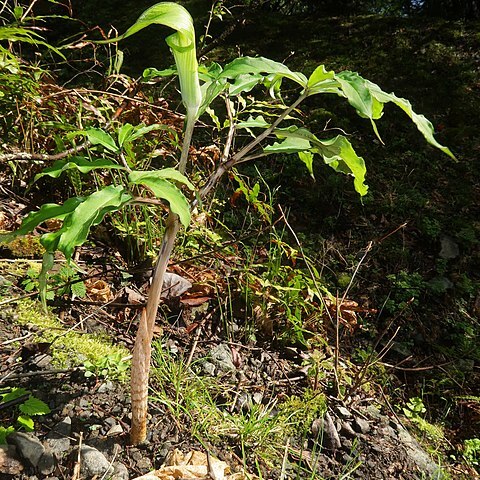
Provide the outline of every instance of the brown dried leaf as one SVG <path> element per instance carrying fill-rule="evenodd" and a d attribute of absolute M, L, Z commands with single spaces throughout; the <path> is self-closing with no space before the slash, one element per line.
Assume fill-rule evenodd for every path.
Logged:
<path fill-rule="evenodd" d="M 98 280 L 92 279 L 85 282 L 87 294 L 91 300 L 101 302 L 108 302 L 113 299 L 113 295 L 111 291 L 110 286 L 103 280 Z"/>

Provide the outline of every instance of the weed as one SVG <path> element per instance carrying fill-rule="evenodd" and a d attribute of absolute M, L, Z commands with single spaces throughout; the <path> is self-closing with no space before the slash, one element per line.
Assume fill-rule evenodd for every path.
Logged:
<path fill-rule="evenodd" d="M 56 297 L 60 297 L 73 295 L 76 297 L 83 298 L 86 294 L 86 287 L 80 276 L 78 274 L 78 270 L 71 264 L 65 264 L 54 274 L 47 274 L 48 289 L 45 294 L 45 298 L 48 300 L 52 300 Z M 39 289 L 38 269 L 34 268 L 30 268 L 26 273 L 26 277 L 21 283 L 21 284 L 26 292 L 31 292 Z"/>
<path fill-rule="evenodd" d="M 443 443 L 445 438 L 443 430 L 440 426 L 431 424 L 422 417 L 427 411 L 422 399 L 418 397 L 411 397 L 404 408 L 402 409 L 406 417 L 417 427 L 419 432 L 427 437 L 428 441 L 436 443 L 435 450 Z"/>
<path fill-rule="evenodd" d="M 0 396 L 1 400 L 0 404 L 4 409 L 11 405 L 15 412 L 15 426 L 11 425 L 5 427 L 0 425 L 0 445 L 6 444 L 6 437 L 17 429 L 24 430 L 30 432 L 34 430 L 35 425 L 33 417 L 50 413 L 50 409 L 47 404 L 31 394 L 31 392 L 23 388 L 18 388 L 12 387 L 0 392 Z"/>
<path fill-rule="evenodd" d="M 480 466 L 480 438 L 471 438 L 473 439 L 468 439 L 464 441 L 463 457 L 467 463 L 471 465 L 476 467 Z"/>
<path fill-rule="evenodd" d="M 99 377 L 116 379 L 122 381 L 126 380 L 128 371 L 130 367 L 130 362 L 127 361 L 130 357 L 124 357 L 120 351 L 100 358 L 95 359 L 92 361 L 87 359 L 84 363 L 85 370 L 85 376 L 88 377 L 94 376 Z"/>

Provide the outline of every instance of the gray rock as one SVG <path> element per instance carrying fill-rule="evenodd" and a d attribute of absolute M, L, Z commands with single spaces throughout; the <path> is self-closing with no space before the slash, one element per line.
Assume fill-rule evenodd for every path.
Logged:
<path fill-rule="evenodd" d="M 377 434 L 381 436 L 382 437 L 391 437 L 396 440 L 397 436 L 396 430 L 389 425 L 385 425 L 380 427 L 377 429 Z"/>
<path fill-rule="evenodd" d="M 453 240 L 453 238 L 447 235 L 442 235 L 440 240 L 441 244 L 441 248 L 439 256 L 444 259 L 452 259 L 458 257 L 460 253 L 458 244 Z"/>
<path fill-rule="evenodd" d="M 443 473 L 440 466 L 436 464 L 411 435 L 405 429 L 401 428 L 398 433 L 399 440 L 404 446 L 412 462 L 416 464 L 419 470 L 427 474 L 429 479 L 434 480 L 442 480 L 447 478 Z"/>
<path fill-rule="evenodd" d="M 217 368 L 223 372 L 233 371 L 236 369 L 233 363 L 231 351 L 228 345 L 223 344 L 219 344 L 210 351 L 210 360 Z"/>
<path fill-rule="evenodd" d="M 89 446 L 85 445 L 80 448 L 81 470 L 82 475 L 89 477 L 97 476 L 110 475 L 113 473 L 114 469 L 110 464 L 110 463 L 102 453 L 96 449 Z"/>
<path fill-rule="evenodd" d="M 352 416 L 349 410 L 346 408 L 342 406 L 338 406 L 336 410 L 337 410 L 338 414 L 344 419 L 350 418 Z"/>
<path fill-rule="evenodd" d="M 42 368 L 46 368 L 50 366 L 52 361 L 52 356 L 47 354 L 38 354 L 32 359 L 32 363 L 34 363 L 37 367 Z"/>
<path fill-rule="evenodd" d="M 354 430 L 349 422 L 342 422 L 341 428 L 340 432 L 344 435 L 348 437 L 355 437 L 356 435 Z"/>
<path fill-rule="evenodd" d="M 16 453 L 16 449 L 14 445 L 0 445 L 0 476 L 4 475 L 17 476 L 17 478 L 24 468 L 22 464 L 18 459 Z"/>
<path fill-rule="evenodd" d="M 63 453 L 70 449 L 71 442 L 69 438 L 71 431 L 71 418 L 67 416 L 65 419 L 55 425 L 53 429 L 47 434 L 46 439 L 46 444 L 55 455 L 61 457 Z"/>
<path fill-rule="evenodd" d="M 255 392 L 252 398 L 255 404 L 261 404 L 263 400 L 263 393 L 261 392 Z"/>
<path fill-rule="evenodd" d="M 251 410 L 252 404 L 252 398 L 250 394 L 246 392 L 240 392 L 237 397 L 235 403 L 235 409 L 238 411 L 247 411 Z"/>
<path fill-rule="evenodd" d="M 129 474 L 128 470 L 124 464 L 122 463 L 115 463 L 114 466 L 114 470 L 112 475 L 111 480 L 129 480 Z"/>
<path fill-rule="evenodd" d="M 380 420 L 383 418 L 384 418 L 380 411 L 376 406 L 372 405 L 368 405 L 365 409 L 365 411 L 371 419 Z"/>
<path fill-rule="evenodd" d="M 54 471 L 56 464 L 56 460 L 54 455 L 50 449 L 46 449 L 44 453 L 41 457 L 38 463 L 37 467 L 40 473 L 44 475 L 50 475 Z"/>
<path fill-rule="evenodd" d="M 104 393 L 115 390 L 115 386 L 113 382 L 109 380 L 105 381 L 107 382 L 102 383 L 98 389 L 98 393 Z"/>
<path fill-rule="evenodd" d="M 10 434 L 8 438 L 8 443 L 15 445 L 20 456 L 29 462 L 33 467 L 37 467 L 40 460 L 45 451 L 45 448 L 38 438 L 35 435 L 21 432 L 15 432 Z"/>
<path fill-rule="evenodd" d="M 354 429 L 358 432 L 364 434 L 368 433 L 370 431 L 370 427 L 369 422 L 359 417 L 356 417 L 354 422 L 353 425 Z"/>
<path fill-rule="evenodd" d="M 215 371 L 216 369 L 214 364 L 210 362 L 206 361 L 205 361 L 203 362 L 202 363 L 202 368 L 205 374 L 206 373 L 208 375 L 213 376 L 215 375 Z"/>
<path fill-rule="evenodd" d="M 341 443 L 340 438 L 336 429 L 333 421 L 328 411 L 323 418 L 316 419 L 312 424 L 311 430 L 315 438 L 321 439 L 322 443 L 325 447 L 330 449 L 335 450 L 341 447 Z"/>
<path fill-rule="evenodd" d="M 116 424 L 111 427 L 106 434 L 106 436 L 112 436 L 119 435 L 123 433 L 123 429 L 121 425 L 120 424 Z"/>

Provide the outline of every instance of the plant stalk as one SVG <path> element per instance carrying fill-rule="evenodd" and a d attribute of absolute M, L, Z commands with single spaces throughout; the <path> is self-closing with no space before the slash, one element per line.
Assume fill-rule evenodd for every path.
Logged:
<path fill-rule="evenodd" d="M 132 418 L 130 437 L 131 444 L 138 445 L 146 440 L 146 429 L 148 406 L 148 385 L 151 355 L 151 344 L 153 337 L 153 331 L 160 301 L 164 277 L 180 226 L 179 216 L 170 211 L 166 221 L 166 227 L 153 275 L 146 307 L 142 312 L 132 357 L 131 386 Z M 189 149 L 192 137 L 196 119 L 187 115 L 184 138 L 179 166 L 180 174 L 185 172 Z"/>

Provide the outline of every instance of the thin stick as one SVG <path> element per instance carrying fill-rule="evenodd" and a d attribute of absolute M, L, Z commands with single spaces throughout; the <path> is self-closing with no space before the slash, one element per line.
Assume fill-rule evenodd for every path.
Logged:
<path fill-rule="evenodd" d="M 338 300 L 338 291 L 337 289 L 336 302 L 336 314 L 335 337 L 335 344 L 334 365 L 334 369 L 337 397 L 342 398 L 340 390 L 339 371 L 339 348 L 340 340 L 339 335 L 340 313 L 340 306 Z"/>

